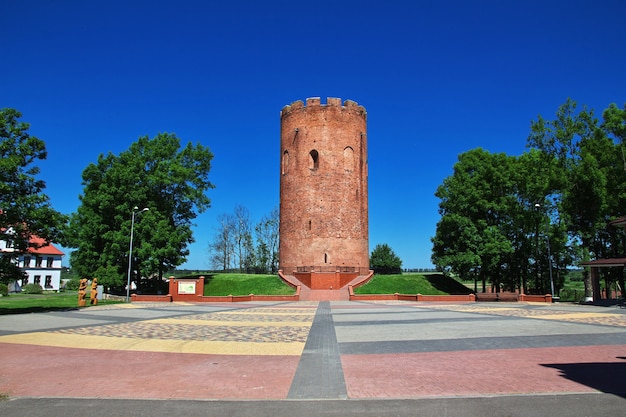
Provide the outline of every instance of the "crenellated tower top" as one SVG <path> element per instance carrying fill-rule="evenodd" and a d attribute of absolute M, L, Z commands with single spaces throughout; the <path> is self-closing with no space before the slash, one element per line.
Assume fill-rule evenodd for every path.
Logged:
<path fill-rule="evenodd" d="M 342 106 L 341 98 L 327 97 L 327 104 L 322 104 L 320 97 L 306 98 L 306 104 L 301 100 L 295 101 L 288 105 L 284 106 L 281 112 L 281 118 L 282 118 L 291 113 L 298 111 L 306 111 L 306 109 L 323 108 L 340 108 L 342 111 L 359 114 L 366 120 L 367 118 L 367 113 L 364 107 L 356 102 L 351 100 L 345 100 Z"/>

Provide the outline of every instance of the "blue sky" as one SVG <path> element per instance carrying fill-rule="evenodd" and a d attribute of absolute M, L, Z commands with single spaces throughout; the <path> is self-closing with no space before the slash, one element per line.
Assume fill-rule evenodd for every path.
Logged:
<path fill-rule="evenodd" d="M 47 142 L 48 159 L 39 166 L 54 208 L 66 214 L 76 210 L 82 190 L 81 172 L 102 153 L 121 153 L 141 136 L 174 131 L 184 142 L 198 142 L 210 148 L 214 155 L 211 181 L 218 187 L 208 192 L 213 206 L 197 218 L 190 257 L 182 267 L 201 269 L 209 267 L 207 247 L 214 234 L 217 215 L 231 212 L 238 203 L 247 207 L 254 223 L 279 204 L 279 112 L 284 105 L 311 97 L 352 99 L 365 107 L 368 113 L 370 247 L 387 242 L 400 257 L 405 268 L 430 267 L 431 243 L 439 216 L 435 190 L 451 172 L 459 154 L 478 147 L 515 156 L 524 152 L 530 124 L 540 114 L 550 120 L 568 97 L 600 113 L 613 101 L 622 107 L 626 101 L 626 56 L 624 52 L 626 3 L 622 1 L 378 1 L 156 1 L 4 1 L 0 29 L 0 107 L 17 108 L 31 125 L 30 133 Z"/>

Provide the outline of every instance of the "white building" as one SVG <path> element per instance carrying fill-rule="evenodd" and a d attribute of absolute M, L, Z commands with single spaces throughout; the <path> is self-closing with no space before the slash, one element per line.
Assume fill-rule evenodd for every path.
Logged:
<path fill-rule="evenodd" d="M 29 248 L 26 254 L 19 255 L 17 259 L 18 265 L 24 272 L 27 276 L 17 283 L 22 287 L 29 283 L 39 284 L 45 290 L 60 290 L 61 279 L 62 259 L 65 254 L 51 244 L 46 244 L 43 239 L 33 236 L 30 241 L 36 248 Z M 0 240 L 0 253 L 14 252 L 13 248 L 7 246 L 6 241 Z"/>

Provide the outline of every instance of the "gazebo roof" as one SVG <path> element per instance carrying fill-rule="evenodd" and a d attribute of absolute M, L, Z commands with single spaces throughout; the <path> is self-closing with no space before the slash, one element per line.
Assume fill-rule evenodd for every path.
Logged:
<path fill-rule="evenodd" d="M 626 267 L 626 258 L 607 258 L 605 259 L 599 259 L 581 263 L 585 266 L 598 267 Z"/>
<path fill-rule="evenodd" d="M 608 223 L 609 225 L 619 227 L 626 227 L 626 216 L 622 216 Z"/>

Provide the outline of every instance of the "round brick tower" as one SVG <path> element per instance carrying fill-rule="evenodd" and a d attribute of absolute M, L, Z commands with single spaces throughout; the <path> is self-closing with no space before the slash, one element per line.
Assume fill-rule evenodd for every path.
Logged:
<path fill-rule="evenodd" d="M 342 104 L 340 98 L 328 98 L 325 105 L 321 104 L 320 98 L 307 98 L 306 105 L 301 101 L 296 101 L 281 110 L 280 213 L 279 265 L 285 274 L 293 275 L 297 272 L 350 273 L 365 274 L 369 269 L 368 218 L 368 184 L 366 114 L 364 107 L 349 99 Z M 309 287 L 315 288 L 314 281 Z"/>

